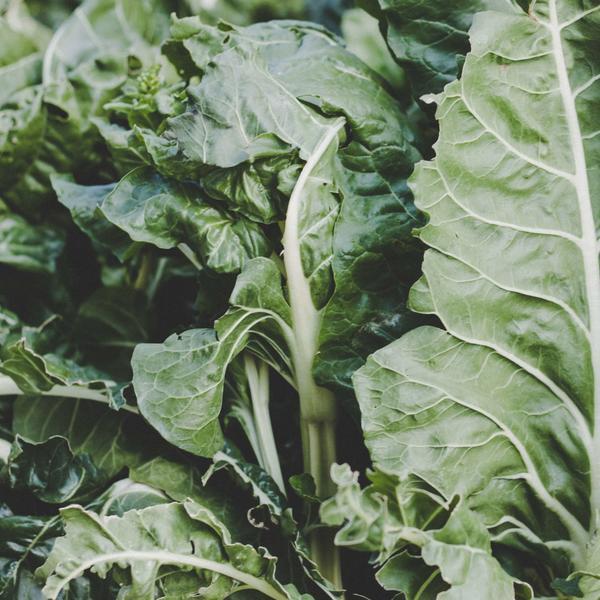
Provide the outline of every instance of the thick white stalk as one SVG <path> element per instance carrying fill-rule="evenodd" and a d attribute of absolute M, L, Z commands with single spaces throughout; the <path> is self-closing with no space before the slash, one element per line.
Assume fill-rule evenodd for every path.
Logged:
<path fill-rule="evenodd" d="M 300 175 L 291 195 L 286 216 L 285 229 L 282 241 L 284 251 L 283 255 L 292 317 L 292 328 L 295 342 L 291 350 L 295 377 L 300 397 L 302 417 L 309 421 L 335 421 L 335 407 L 332 395 L 327 391 L 317 386 L 312 375 L 312 366 L 318 347 L 318 337 L 321 321 L 321 315 L 314 305 L 308 280 L 304 273 L 301 254 L 299 224 L 301 208 L 307 182 L 332 143 L 336 141 L 340 130 L 344 127 L 345 119 L 339 119 L 330 126 L 308 159 Z"/>
<path fill-rule="evenodd" d="M 51 389 L 35 395 L 68 398 L 76 398 L 100 402 L 108 405 L 111 402 L 107 395 L 99 391 L 79 386 L 72 386 L 56 385 Z M 9 376 L 0 376 L 0 396 L 5 395 L 26 395 Z M 129 405 L 124 405 L 119 409 L 139 415 L 137 408 Z"/>
<path fill-rule="evenodd" d="M 321 323 L 321 314 L 314 305 L 309 282 L 303 270 L 300 242 L 300 215 L 308 181 L 331 145 L 337 141 L 339 134 L 345 123 L 345 119 L 338 119 L 326 131 L 306 162 L 290 197 L 282 240 L 284 264 L 292 317 L 293 342 L 291 350 L 294 375 L 300 400 L 301 428 L 305 471 L 309 472 L 315 480 L 317 494 L 324 497 L 333 494 L 335 490 L 329 475 L 330 465 L 336 461 L 335 440 L 336 406 L 333 393 L 317 385 L 312 374 L 313 361 L 318 350 L 318 339 Z M 342 587 L 339 551 L 334 545 L 331 533 L 326 530 L 317 530 L 311 537 L 311 555 L 323 574 L 337 589 Z"/>
<path fill-rule="evenodd" d="M 264 468 L 274 480 L 284 495 L 286 494 L 285 485 L 273 432 L 269 409 L 270 394 L 269 389 L 269 374 L 268 365 L 263 361 L 254 359 L 247 351 L 244 355 L 244 365 L 250 389 L 254 419 L 254 424 Z"/>

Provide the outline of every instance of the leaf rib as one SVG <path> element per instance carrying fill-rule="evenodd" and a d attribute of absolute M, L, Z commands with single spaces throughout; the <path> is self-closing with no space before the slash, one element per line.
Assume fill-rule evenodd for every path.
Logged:
<path fill-rule="evenodd" d="M 587 167 L 578 115 L 567 69 L 561 35 L 564 26 L 559 25 L 556 0 L 549 0 L 549 13 L 550 21 L 547 25 L 551 35 L 557 73 L 569 134 L 575 168 L 575 177 L 573 181 L 579 206 L 583 244 L 582 248 L 591 336 L 590 346 L 594 386 L 594 428 L 593 451 L 590 456 L 590 463 L 592 467 L 592 496 L 591 501 L 592 515 L 600 509 L 600 462 L 594 459 L 600 455 L 600 263 L 598 259 L 596 227 L 587 173 Z M 596 7 L 581 15 L 590 14 L 600 7 Z"/>
<path fill-rule="evenodd" d="M 461 78 L 461 99 L 467 109 L 471 114 L 480 124 L 483 128 L 503 145 L 507 148 L 507 150 L 524 161 L 538 168 L 558 177 L 572 182 L 574 178 L 573 174 L 567 172 L 556 168 L 543 162 L 528 156 L 519 150 L 507 140 L 503 138 L 500 134 L 492 129 L 466 100 L 466 94 L 464 93 L 463 80 Z"/>
<path fill-rule="evenodd" d="M 243 583 L 255 590 L 274 600 L 286 600 L 286 596 L 278 591 L 266 582 L 252 575 L 243 572 L 230 565 L 206 559 L 162 551 L 125 551 L 97 555 L 93 558 L 81 564 L 53 585 L 50 600 L 54 600 L 59 597 L 60 592 L 68 583 L 96 565 L 107 563 L 129 562 L 134 560 L 158 562 L 162 564 L 184 565 L 217 573 Z"/>
<path fill-rule="evenodd" d="M 492 414 L 478 406 L 457 398 L 444 389 L 431 383 L 421 380 L 403 373 L 407 380 L 422 386 L 434 389 L 445 395 L 447 399 L 459 405 L 469 409 L 486 418 L 497 426 L 516 449 L 524 464 L 526 472 L 518 476 L 528 482 L 531 488 L 545 505 L 560 518 L 574 540 L 583 547 L 587 540 L 587 532 L 577 519 L 564 505 L 551 495 L 543 483 L 531 458 L 525 447 L 515 434 L 505 424 Z"/>
<path fill-rule="evenodd" d="M 539 369 L 521 359 L 512 353 L 501 347 L 486 340 L 482 340 L 468 337 L 451 327 L 437 307 L 434 294 L 432 288 L 430 287 L 432 301 L 434 305 L 434 312 L 442 322 L 444 328 L 456 338 L 470 344 L 486 347 L 492 350 L 497 354 L 507 360 L 513 363 L 539 381 L 545 385 L 558 399 L 562 401 L 568 411 L 579 425 L 583 443 L 587 451 L 591 455 L 594 445 L 594 440 L 590 428 L 575 401 L 551 379 Z"/>

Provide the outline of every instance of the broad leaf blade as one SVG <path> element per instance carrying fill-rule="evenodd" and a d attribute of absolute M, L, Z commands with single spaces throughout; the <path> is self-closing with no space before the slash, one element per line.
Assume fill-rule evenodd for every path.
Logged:
<path fill-rule="evenodd" d="M 172 335 L 162 344 L 141 344 L 136 347 L 132 360 L 134 374 L 133 382 L 141 412 L 163 437 L 178 447 L 198 455 L 210 457 L 222 447 L 224 441 L 219 420 L 222 404 L 226 373 L 229 364 L 246 346 L 254 333 L 259 333 L 261 341 L 265 338 L 274 355 L 284 361 L 289 355 L 280 331 L 289 329 L 289 307 L 284 299 L 279 272 L 273 262 L 267 259 L 256 259 L 249 262 L 239 277 L 230 300 L 233 307 L 216 323 L 216 329 L 198 329 Z"/>
<path fill-rule="evenodd" d="M 28 491 L 44 502 L 58 504 L 84 496 L 105 482 L 105 475 L 98 470 L 86 454 L 74 455 L 67 440 L 60 436 L 53 436 L 44 442 L 33 443 L 17 438 L 13 444 L 7 467 L 10 480 L 11 488 L 21 491 Z"/>
<path fill-rule="evenodd" d="M 381 20 L 389 47 L 397 61 L 405 68 L 411 82 L 415 96 L 419 97 L 424 93 L 440 92 L 444 86 L 458 76 L 465 55 L 469 49 L 469 40 L 468 33 L 474 15 L 479 11 L 494 10 L 512 12 L 518 10 L 518 4 L 527 4 L 518 0 L 456 0 L 452 2 L 437 0 L 424 4 L 418 0 L 362 0 L 365 7 Z"/>
<path fill-rule="evenodd" d="M 130 235 L 133 240 L 153 244 L 166 250 L 185 243 L 195 252 L 202 263 L 212 270 L 222 273 L 238 272 L 246 261 L 252 258 L 269 254 L 270 244 L 259 226 L 242 217 L 232 217 L 225 212 L 210 205 L 202 196 L 198 188 L 166 179 L 147 167 L 141 167 L 128 173 L 102 203 L 101 210 L 110 221 Z"/>
<path fill-rule="evenodd" d="M 47 562 L 38 572 L 46 581 L 44 592 L 48 598 L 56 598 L 69 581 L 82 571 L 93 567 L 101 576 L 105 576 L 114 566 L 124 564 L 131 570 L 130 584 L 122 591 L 125 598 L 153 598 L 157 589 L 167 591 L 171 585 L 181 585 L 182 571 L 172 572 L 173 566 L 190 571 L 191 579 L 184 588 L 189 593 L 198 591 L 216 599 L 230 596 L 238 586 L 246 586 L 276 600 L 292 598 L 274 578 L 275 559 L 262 550 L 229 541 L 229 533 L 205 507 L 189 501 L 184 504 L 165 504 L 127 513 L 122 517 L 101 517 L 78 506 L 71 506 L 61 511 L 66 527 L 66 536 L 58 540 Z"/>
<path fill-rule="evenodd" d="M 117 412 L 93 402 L 77 399 L 61 399 L 44 397 L 30 398 L 17 398 L 14 405 L 13 431 L 30 442 L 41 443 L 54 436 L 60 436 L 66 438 L 73 453 L 77 456 L 88 456 L 107 479 L 113 477 L 125 467 L 139 464 L 153 455 L 151 448 L 160 439 L 134 415 Z"/>
<path fill-rule="evenodd" d="M 515 527 L 498 542 L 514 548 L 545 546 L 577 568 L 595 561 L 588 530 L 596 528 L 599 474 L 596 465 L 600 383 L 600 274 L 594 220 L 599 211 L 594 193 L 598 186 L 598 137 L 588 115 L 598 109 L 600 64 L 592 48 L 573 41 L 599 29 L 600 10 L 554 0 L 535 4 L 534 19 L 519 14 L 485 13 L 477 16 L 471 33 L 473 52 L 466 57 L 462 79 L 449 85 L 439 99 L 440 138 L 436 146 L 436 160 L 419 165 L 413 180 L 417 204 L 430 218 L 419 235 L 432 249 L 426 253 L 421 280 L 411 290 L 411 305 L 417 311 L 437 315 L 448 332 L 429 327 L 417 329 L 374 355 L 355 378 L 368 448 L 377 467 L 402 475 L 416 473 L 449 499 L 459 493 L 489 528 L 501 530 L 507 518 Z"/>

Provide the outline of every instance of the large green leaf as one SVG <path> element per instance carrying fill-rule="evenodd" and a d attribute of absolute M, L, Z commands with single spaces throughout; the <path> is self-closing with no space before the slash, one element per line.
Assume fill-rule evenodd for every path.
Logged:
<path fill-rule="evenodd" d="M 293 148 L 298 148 L 304 160 L 323 134 L 326 121 L 299 101 L 282 83 L 275 70 L 279 58 L 295 53 L 305 35 L 323 48 L 336 42 L 315 26 L 297 23 L 293 28 L 275 22 L 256 25 L 246 28 L 234 28 L 223 25 L 220 29 L 207 27 L 198 18 L 187 18 L 175 24 L 175 31 L 189 53 L 191 60 L 205 72 L 200 83 L 187 87 L 191 107 L 186 112 L 168 120 L 168 129 L 161 137 L 161 141 L 149 148 L 159 167 L 168 168 L 168 161 L 177 156 L 184 164 L 173 166 L 180 171 L 185 166 L 189 173 L 197 172 L 204 164 L 224 168 L 233 167 L 245 161 L 279 155 Z M 274 44 L 265 46 L 262 41 L 269 38 L 276 40 Z"/>
<path fill-rule="evenodd" d="M 54 538 L 61 533 L 60 521 L 56 517 L 40 516 L 31 516 L 15 514 L 5 505 L 1 504 L 0 509 L 0 596 L 3 600 L 10 600 L 21 597 L 36 599 L 41 598 L 40 588 L 34 583 L 32 571 L 47 558 Z"/>
<path fill-rule="evenodd" d="M 447 331 L 431 327 L 418 328 L 372 356 L 355 377 L 367 445 L 377 468 L 403 476 L 416 473 L 448 501 L 458 494 L 491 532 L 494 551 L 508 570 L 544 589 L 554 577 L 565 577 L 571 570 L 600 574 L 596 535 L 600 493 L 600 474 L 597 457 L 600 440 L 600 281 L 597 235 L 600 143 L 597 119 L 600 107 L 600 61 L 593 41 L 600 30 L 600 7 L 583 2 L 548 0 L 534 4 L 531 15 L 490 12 L 476 16 L 471 33 L 472 52 L 467 56 L 461 80 L 450 84 L 439 98 L 440 135 L 434 161 L 420 164 L 413 179 L 417 205 L 430 217 L 419 237 L 432 248 L 425 255 L 422 277 L 411 291 L 411 307 L 419 312 L 437 315 Z M 590 599 L 597 596 L 597 580 L 584 577 L 579 585 Z M 543 554 L 546 572 L 536 575 L 524 565 Z"/>
<path fill-rule="evenodd" d="M 379 28 L 379 22 L 359 8 L 354 8 L 344 12 L 341 23 L 343 36 L 349 50 L 355 54 L 364 62 L 383 77 L 397 94 L 402 94 L 406 86 L 406 77 L 403 69 L 396 63 L 391 55 Z"/>
<path fill-rule="evenodd" d="M 28 491 L 44 502 L 57 504 L 73 500 L 86 494 L 104 482 L 104 476 L 95 466 L 86 454 L 73 455 L 66 438 L 54 436 L 43 442 L 33 443 L 17 438 L 13 444 L 7 466 L 11 488 L 22 492 Z"/>
<path fill-rule="evenodd" d="M 284 299 L 279 272 L 273 262 L 267 259 L 256 259 L 249 262 L 239 277 L 230 300 L 233 308 L 217 322 L 216 329 L 198 329 L 172 335 L 162 344 L 141 344 L 136 347 L 132 360 L 134 374 L 133 383 L 141 412 L 150 423 L 171 443 L 192 453 L 210 457 L 223 446 L 222 430 L 219 423 L 227 368 L 232 360 L 245 348 L 253 334 L 266 341 L 267 347 L 276 348 L 274 355 L 285 361 L 289 355 L 281 330 L 289 331 L 289 307 Z"/>
<path fill-rule="evenodd" d="M 127 565 L 131 572 L 130 581 L 120 592 L 122 598 L 153 599 L 158 588 L 166 595 L 177 590 L 179 596 L 198 593 L 216 599 L 227 598 L 236 592 L 236 588 L 249 589 L 275 600 L 300 599 L 300 595 L 291 590 L 287 592 L 275 578 L 275 559 L 263 549 L 258 551 L 251 546 L 232 543 L 229 531 L 204 507 L 189 500 L 183 504 L 167 504 L 129 512 L 121 517 L 101 517 L 76 505 L 62 509 L 61 514 L 65 522 L 66 535 L 57 541 L 47 562 L 38 571 L 38 575 L 46 579 L 45 596 L 53 600 L 78 575 L 91 568 L 104 577 L 114 566 Z"/>
<path fill-rule="evenodd" d="M 14 404 L 14 414 L 13 431 L 30 442 L 41 443 L 54 436 L 61 436 L 67 439 L 74 455 L 82 457 L 85 462 L 87 456 L 107 479 L 113 477 L 127 466 L 132 467 L 145 461 L 154 454 L 152 447 L 160 439 L 134 415 L 114 411 L 89 400 L 73 399 L 61 399 L 45 397 L 23 397 L 16 400 Z"/>
<path fill-rule="evenodd" d="M 206 483 L 199 469 L 189 464 L 181 462 L 175 462 L 159 456 L 130 470 L 129 477 L 134 481 L 151 486 L 165 492 L 170 499 L 181 502 L 190 499 L 210 509 L 214 515 L 230 529 L 236 533 L 236 537 L 239 541 L 250 542 L 256 537 L 249 524 L 242 508 L 245 500 L 232 483 L 221 478 L 215 478 L 214 482 Z"/>
<path fill-rule="evenodd" d="M 421 248 L 412 235 L 412 229 L 421 222 L 406 182 L 419 155 L 413 146 L 413 138 L 404 115 L 395 101 L 382 87 L 378 78 L 365 64 L 336 44 L 306 44 L 298 52 L 280 59 L 284 65 L 279 76 L 296 96 L 328 115 L 344 117 L 351 132 L 351 141 L 345 144 L 342 139 L 330 168 L 327 163 L 330 156 L 325 153 L 313 175 L 315 181 L 324 178 L 323 171 L 333 170 L 333 180 L 342 203 L 336 216 L 330 257 L 320 248 L 320 252 L 331 264 L 334 287 L 322 316 L 316 369 L 319 382 L 349 388 L 351 374 L 362 364 L 369 353 L 416 325 L 417 319 L 406 314 L 405 304 L 409 287 L 417 277 Z M 303 241 L 316 229 L 318 240 L 324 240 L 325 227 L 310 226 L 308 222 L 299 233 Z M 304 258 L 312 248 L 303 242 L 304 271 L 311 283 L 315 276 Z M 319 297 L 313 291 L 314 303 L 320 308 Z M 345 93 L 352 85 L 352 96 Z M 324 220 L 315 218 L 315 222 L 323 224 Z"/>
<path fill-rule="evenodd" d="M 33 571 L 46 561 L 57 537 L 64 534 L 63 525 L 59 515 L 42 516 L 15 514 L 5 505 L 0 505 L 0 599 L 7 600 L 22 598 L 29 600 L 41 600 L 44 582 L 34 578 Z M 88 508 L 92 506 L 101 514 L 122 516 L 125 512 L 171 502 L 160 490 L 128 480 L 120 480 L 91 502 Z M 112 579 L 104 580 L 85 574 L 72 581 L 68 591 L 64 591 L 61 597 L 65 600 L 85 600 L 90 598 L 105 600 L 116 597 L 119 587 Z M 41 476 L 51 476 L 46 482 L 50 488 L 58 489 L 58 484 L 67 482 L 61 477 L 68 472 L 59 470 L 45 473 Z M 18 498 L 20 513 L 29 503 L 29 497 L 22 493 Z M 20 483 L 33 483 L 37 485 L 39 480 L 34 479 L 19 479 Z M 54 455 L 49 452 L 47 458 L 50 463 Z M 54 480 L 52 476 L 57 476 L 60 481 Z"/>
<path fill-rule="evenodd" d="M 423 531 L 417 526 L 431 520 L 422 520 L 427 513 L 423 508 L 433 504 L 424 493 L 413 506 L 405 496 L 408 487 L 401 483 L 386 494 L 377 483 L 363 491 L 359 488 L 357 473 L 352 473 L 347 465 L 335 465 L 331 475 L 338 485 L 338 495 L 322 504 L 321 513 L 324 521 L 331 525 L 343 525 L 336 535 L 337 545 L 378 553 L 377 562 L 385 564 L 378 574 L 378 580 L 386 589 L 402 591 L 408 599 L 433 598 L 448 600 L 459 600 L 478 597 L 484 589 L 498 599 L 532 598 L 530 589 L 508 575 L 490 554 L 490 534 L 476 514 L 463 505 L 456 508 L 441 527 L 434 531 Z M 421 565 L 409 552 L 417 549 L 422 559 Z M 415 519 L 413 512 L 415 508 L 420 517 Z"/>
<path fill-rule="evenodd" d="M 132 242 L 128 236 L 106 219 L 100 210 L 100 206 L 105 198 L 113 190 L 114 185 L 110 184 L 94 186 L 85 186 L 76 184 L 70 177 L 53 175 L 51 179 L 52 186 L 59 202 L 69 209 L 72 218 L 76 225 L 95 242 L 107 248 L 120 258 L 125 258 L 131 250 Z"/>
<path fill-rule="evenodd" d="M 0 68 L 0 78 L 5 84 L 0 95 L 0 110 L 4 113 L 0 127 L 0 145 L 2 152 L 0 163 L 0 181 L 9 180 L 1 194 L 11 205 L 39 218 L 41 209 L 47 210 L 54 198 L 48 177 L 54 173 L 74 172 L 80 180 L 108 181 L 114 171 L 107 158 L 101 139 L 90 119 L 104 113 L 103 105 L 117 94 L 121 85 L 141 66 L 148 66 L 160 58 L 158 46 L 168 33 L 169 14 L 176 4 L 167 0 L 87 0 L 71 14 L 54 34 L 43 57 L 43 69 L 38 55 L 31 50 L 46 45 L 47 37 L 29 33 L 29 52 L 11 64 Z M 7 57 L 13 56 L 17 43 Z"/>
<path fill-rule="evenodd" d="M 281 204 L 288 202 L 286 233 L 289 242 L 299 246 L 302 275 L 307 280 L 315 309 L 321 309 L 331 300 L 323 318 L 321 365 L 317 374 L 323 383 L 349 387 L 349 377 L 369 353 L 415 325 L 416 319 L 406 315 L 405 304 L 408 287 L 417 278 L 416 269 L 421 250 L 411 235 L 412 228 L 420 222 L 405 182 L 418 155 L 412 145 L 413 137 L 399 106 L 383 87 L 379 77 L 320 27 L 302 23 L 266 23 L 244 28 L 226 26 L 209 27 L 195 17 L 175 21 L 166 52 L 178 68 L 203 75 L 199 83 L 188 86 L 189 105 L 183 114 L 167 119 L 159 135 L 147 129 L 139 130 L 159 171 L 177 179 L 198 179 L 208 196 L 263 224 L 282 217 Z M 300 175 L 303 159 L 308 167 L 305 176 Z M 339 128 L 339 136 L 330 136 L 333 127 Z M 348 143 L 344 131 L 349 130 L 352 142 Z M 293 252 L 288 247 L 284 258 Z"/>
<path fill-rule="evenodd" d="M 186 244 L 208 268 L 221 273 L 238 272 L 248 259 L 270 254 L 270 244 L 260 228 L 254 223 L 242 217 L 233 217 L 208 203 L 197 187 L 165 179 L 148 167 L 140 167 L 127 174 L 106 197 L 101 206 L 102 213 L 113 223 L 129 234 L 133 240 L 150 243 L 165 249 L 172 248 Z"/>

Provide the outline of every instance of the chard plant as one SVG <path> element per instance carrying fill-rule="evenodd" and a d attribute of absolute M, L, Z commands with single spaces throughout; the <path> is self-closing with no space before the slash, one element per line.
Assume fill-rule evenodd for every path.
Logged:
<path fill-rule="evenodd" d="M 444 328 L 421 326 L 372 356 L 354 376 L 366 442 L 378 472 L 372 475 L 373 485 L 362 492 L 348 466 L 333 471 L 340 486 L 339 496 L 322 508 L 325 519 L 345 525 L 337 537 L 338 543 L 377 551 L 382 584 L 412 597 L 466 598 L 594 597 L 598 596 L 598 372 L 600 357 L 597 353 L 600 283 L 597 234 L 598 128 L 599 64 L 594 48 L 580 42 L 600 25 L 599 6 L 551 0 L 533 3 L 527 14 L 519 10 L 476 14 L 470 33 L 470 49 L 459 78 L 434 99 L 441 128 L 433 160 L 419 164 L 411 180 L 417 205 L 429 218 L 418 235 L 431 248 L 425 253 L 422 276 L 409 293 L 412 310 L 437 316 Z M 410 563 L 421 574 L 417 579 L 408 576 Z"/>
<path fill-rule="evenodd" d="M 588 0 L 361 1 L 362 10 L 340 1 L 52 0 L 0 0 L 0 419 L 0 599 L 271 598 L 277 600 L 372 599 L 595 599 L 600 595 L 598 414 L 600 276 L 597 229 L 600 8 Z"/>
<path fill-rule="evenodd" d="M 297 21 L 270 22 L 245 27 L 207 24 L 206 15 L 174 18 L 166 30 L 168 3 L 155 2 L 149 22 L 137 21 L 135 3 L 95 0 L 84 3 L 55 33 L 43 57 L 40 111 L 56 122 L 57 137 L 69 135 L 64 164 L 40 166 L 39 187 L 57 217 L 38 226 L 34 216 L 22 217 L 11 194 L 6 208 L 29 227 L 47 228 L 52 251 L 39 253 L 44 266 L 20 263 L 47 292 L 49 275 L 64 273 L 60 261 L 71 236 L 85 246 L 96 271 L 83 302 L 69 285 L 57 302 L 20 306 L 15 291 L 7 288 L 5 321 L 0 382 L 3 396 L 20 396 L 12 404 L 12 447 L 5 452 L 7 485 L 25 494 L 32 486 L 22 481 L 42 480 L 32 488 L 39 501 L 60 504 L 86 501 L 127 467 L 131 481 L 155 486 L 157 496 L 180 503 L 181 523 L 191 516 L 181 509 L 189 493 L 172 494 L 160 478 L 149 482 L 138 474 L 161 457 L 175 459 L 159 471 L 169 478 L 184 463 L 205 472 L 204 482 L 187 481 L 183 487 L 236 489 L 242 515 L 245 501 L 255 536 L 244 536 L 235 522 L 236 540 L 263 544 L 280 555 L 265 562 L 269 570 L 246 575 L 215 564 L 228 558 L 156 557 L 155 569 L 143 583 L 136 574 L 135 540 L 118 542 L 123 553 L 80 552 L 69 539 L 87 540 L 86 528 L 99 526 L 94 506 L 62 513 L 67 536 L 36 576 L 47 581 L 43 592 L 52 598 L 76 587 L 89 568 L 107 575 L 114 561 L 131 565 L 130 595 L 171 589 L 162 572 L 174 566 L 213 574 L 189 584 L 230 594 L 240 584 L 274 597 L 296 597 L 281 581 L 303 592 L 335 598 L 343 587 L 341 565 L 331 530 L 318 521 L 317 504 L 336 490 L 328 471 L 337 458 L 338 415 L 352 398 L 350 376 L 368 353 L 419 322 L 404 307 L 408 287 L 416 278 L 421 245 L 410 235 L 419 218 L 405 182 L 417 157 L 413 133 L 387 82 L 342 46 L 341 40 L 319 25 Z M 15 591 L 28 572 L 29 552 L 16 556 L 5 589 Z M 229 544 L 228 520 L 203 498 L 196 500 L 216 523 L 221 542 Z M 273 414 L 285 410 L 291 443 L 273 425 Z M 93 147 L 93 161 L 76 153 L 80 143 Z M 110 530 L 109 519 L 96 534 L 98 545 Z M 15 257 L 3 261 L 14 266 L 24 253 L 15 243 Z M 95 32 L 89 44 L 79 42 L 83 31 Z M 47 463 L 51 448 L 64 464 Z M 135 538 L 140 530 L 114 521 Z M 30 184 L 28 170 L 16 186 Z M 83 425 L 93 414 L 98 426 Z M 154 548 L 139 557 L 150 561 Z"/>
<path fill-rule="evenodd" d="M 245 411 L 234 401 L 232 414 L 242 419 L 259 462 L 286 492 L 269 413 L 269 369 L 278 372 L 298 393 L 304 471 L 313 477 L 317 497 L 327 497 L 333 490 L 328 471 L 336 459 L 336 402 L 333 392 L 318 384 L 313 369 L 321 346 L 336 345 L 372 320 L 381 320 L 380 301 L 347 277 L 336 279 L 345 235 L 364 240 L 373 267 L 385 265 L 387 248 L 371 236 L 372 226 L 366 220 L 394 202 L 395 231 L 406 240 L 406 255 L 419 252 L 408 236 L 417 218 L 404 183 L 416 154 L 409 142 L 411 134 L 401 113 L 374 74 L 323 29 L 298 23 L 257 25 L 242 30 L 228 26 L 209 28 L 194 18 L 174 22 L 172 39 L 165 46 L 176 67 L 185 67 L 201 76 L 186 87 L 188 101 L 153 129 L 139 127 L 140 113 L 131 94 L 111 103 L 118 113 L 124 113 L 154 165 L 133 170 L 120 181 L 100 206 L 106 217 L 137 240 L 165 247 L 180 247 L 196 266 L 238 275 L 228 302 L 230 309 L 216 321 L 214 329 L 191 330 L 171 336 L 164 344 L 139 345 L 132 356 L 133 383 L 141 413 L 171 443 L 194 454 L 211 457 L 224 442 L 220 418 L 226 386 L 247 385 L 250 403 Z M 339 561 L 326 532 L 318 530 L 311 536 L 311 556 L 337 587 L 342 586 Z M 349 325 L 343 333 L 338 323 L 348 294 L 363 297 L 363 322 Z M 359 79 L 351 103 L 345 98 L 343 82 Z M 366 195 L 387 186 L 375 208 Z M 325 71 L 315 78 L 310 70 L 326 57 Z M 405 170 L 387 167 L 391 155 L 406 165 Z M 383 301 L 401 303 L 405 288 Z M 376 111 L 366 103 L 370 95 L 379 95 Z M 334 349 L 320 368 L 339 358 Z M 225 383 L 241 376 L 246 383 Z M 242 363 L 237 369 L 228 368 L 236 359 Z M 163 91 L 158 81 L 156 95 Z M 218 210 L 218 220 L 209 219 Z M 337 327 L 335 338 L 328 332 Z"/>

